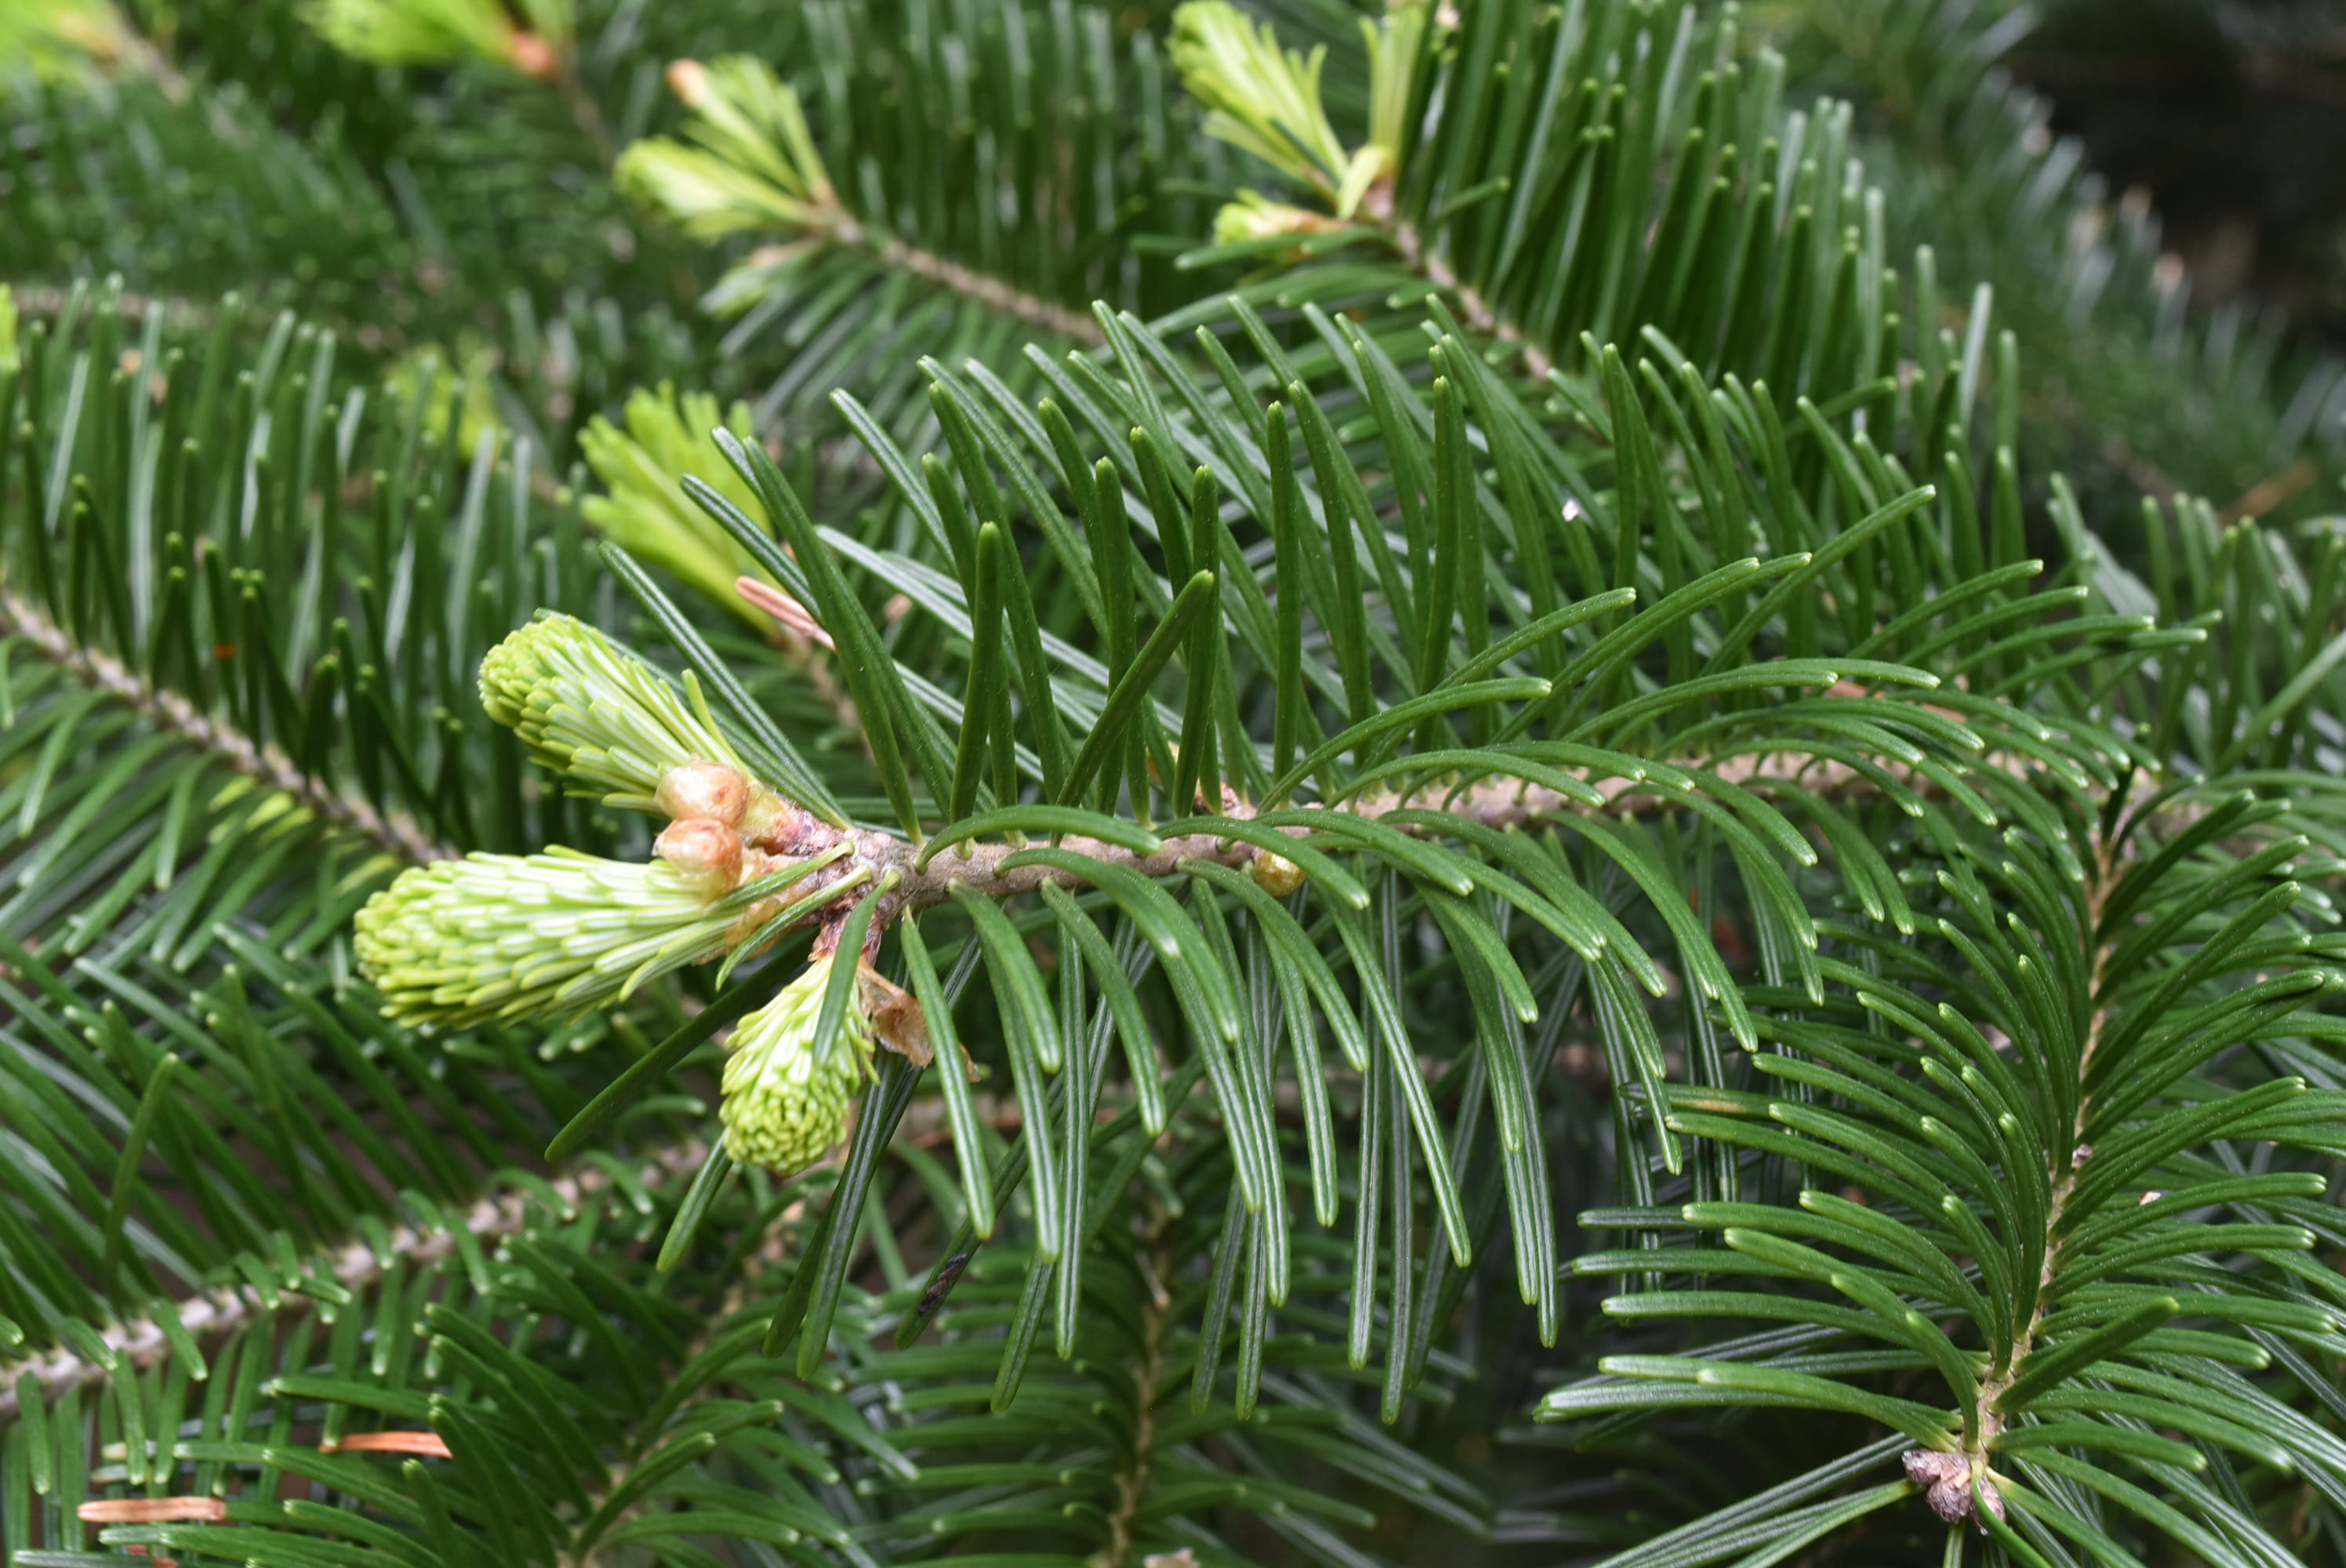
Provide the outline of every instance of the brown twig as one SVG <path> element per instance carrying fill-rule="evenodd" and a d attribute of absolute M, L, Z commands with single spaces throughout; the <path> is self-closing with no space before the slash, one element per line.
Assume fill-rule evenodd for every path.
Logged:
<path fill-rule="evenodd" d="M 1951 1524 L 1973 1518 L 1977 1507 L 1972 1490 L 1976 1480 L 1990 1509 L 2001 1517 L 2004 1504 L 1988 1473 L 1990 1444 L 2006 1423 L 1995 1403 L 2019 1380 L 2052 1305 L 2051 1292 L 2060 1268 L 2067 1211 L 2094 1151 L 2083 1141 L 2090 1119 L 2091 1099 L 2083 1087 L 2106 1032 L 2107 1007 L 2096 1005 L 2080 1044 L 2076 1071 L 2080 1091 L 2067 1145 L 2048 1150 L 2050 1192 L 2044 1222 L 2045 1240 L 2041 1268 L 2025 1329 L 2015 1338 L 2007 1361 L 1981 1381 L 1974 1413 L 1976 1446 L 1959 1453 L 1912 1452 L 1905 1460 L 1911 1479 L 1929 1484 L 1929 1502 Z M 2096 835 L 2084 888 L 2085 928 L 2090 939 L 2101 923 L 2102 912 L 2119 879 L 2117 858 L 2106 839 Z M 2092 942 L 2087 993 L 2098 996 L 2114 944 Z"/>
<path fill-rule="evenodd" d="M 379 1278 L 393 1257 L 413 1266 L 436 1261 L 455 1250 L 454 1231 L 420 1230 L 403 1225 L 391 1232 L 384 1252 L 357 1243 L 312 1257 L 313 1272 L 328 1275 L 344 1289 L 359 1290 Z M 102 1364 L 62 1345 L 46 1355 L 0 1369 L 0 1421 L 14 1420 L 17 1412 L 16 1379 L 29 1372 L 46 1400 L 68 1389 L 102 1381 L 111 1374 Z M 178 1305 L 178 1318 L 189 1335 L 200 1339 L 221 1336 L 246 1323 L 278 1311 L 252 1286 L 217 1288 Z M 463 1227 L 474 1239 L 489 1240 L 520 1232 L 528 1218 L 531 1192 L 518 1188 L 478 1201 L 464 1215 Z M 148 1366 L 167 1354 L 169 1342 L 152 1318 L 99 1329 L 99 1335 L 118 1361 Z M 648 1187 L 696 1174 L 709 1155 L 705 1145 L 694 1140 L 655 1153 L 638 1171 L 638 1179 Z M 601 1168 L 590 1167 L 554 1178 L 549 1185 L 559 1201 L 573 1207 L 612 1185 L 613 1178 Z"/>
<path fill-rule="evenodd" d="M 1597 806 L 1550 788 L 1510 779 L 1464 785 L 1433 784 L 1402 793 L 1359 796 L 1320 810 L 1375 820 L 1402 809 L 1436 809 L 1484 827 L 1505 830 L 1563 816 L 1599 812 L 1645 814 L 1670 809 L 1681 798 L 1640 778 L 1591 776 L 1586 780 L 1603 801 Z M 1037 890 L 1046 881 L 1074 888 L 1082 879 L 1040 864 L 1005 868 L 1020 846 L 995 843 L 917 847 L 884 830 L 855 830 L 853 853 L 839 864 L 842 875 L 868 865 L 877 879 L 894 870 L 899 879 L 880 907 L 885 920 L 944 901 L 957 883 L 998 900 Z M 1874 780 L 1847 765 L 1793 755 L 1771 753 L 1720 759 L 1707 770 L 1724 783 L 1743 787 L 1779 786 L 1825 799 L 1875 792 Z M 1258 853 L 1251 846 L 1209 831 L 1162 840 L 1158 850 L 1147 852 L 1080 836 L 1058 840 L 1058 846 L 1102 864 L 1154 878 L 1177 874 L 1185 861 L 1204 860 L 1229 866 L 1249 865 Z M 1885 771 L 1919 793 L 1935 793 L 1931 781 L 1911 769 L 1885 764 Z M 1255 816 L 1254 807 L 1229 801 L 1225 814 L 1239 821 Z M 1301 840 L 1314 836 L 1310 826 L 1283 826 L 1280 833 Z M 1991 765 L 2019 767 L 2018 759 L 1987 759 Z"/>
<path fill-rule="evenodd" d="M 2321 473 L 2312 458 L 2303 456 L 2289 466 L 2260 480 L 2218 514 L 2218 522 L 2228 528 L 2246 517 L 2260 516 L 2280 506 L 2314 484 Z"/>
<path fill-rule="evenodd" d="M 1138 1349 L 1131 1369 L 1134 1425 L 1128 1459 L 1114 1477 L 1115 1498 L 1106 1516 L 1107 1542 L 1090 1561 L 1091 1568 L 1125 1568 L 1133 1548 L 1136 1522 L 1147 1495 L 1155 1437 L 1154 1405 L 1164 1373 L 1163 1338 L 1172 1302 L 1164 1281 L 1172 1268 L 1166 1239 L 1172 1217 L 1158 1207 L 1146 1237 L 1147 1250 L 1134 1255 L 1148 1293 L 1138 1308 Z"/>
<path fill-rule="evenodd" d="M 1066 337 L 1088 347 L 1105 343 L 1105 334 L 1093 317 L 1015 288 L 951 260 L 892 238 L 876 239 L 858 222 L 849 219 L 835 226 L 829 236 L 836 241 L 863 250 L 886 266 L 896 268 L 1002 312 L 1026 324 Z"/>
<path fill-rule="evenodd" d="M 1408 270 L 1452 294 L 1457 302 L 1462 324 L 1521 354 L 1527 372 L 1536 380 L 1544 380 L 1553 365 L 1553 357 L 1545 349 L 1525 338 L 1516 324 L 1501 318 L 1494 307 L 1473 287 L 1461 281 L 1443 256 L 1428 252 L 1414 227 L 1403 221 L 1384 228 Z"/>
<path fill-rule="evenodd" d="M 218 301 L 197 302 L 179 296 L 148 295 L 128 290 L 107 301 L 122 321 L 141 321 L 159 312 L 168 327 L 196 332 L 207 331 L 218 317 Z M 376 322 L 332 316 L 309 304 L 299 310 L 303 320 L 344 336 L 369 353 L 400 351 L 409 344 L 405 332 Z M 51 287 L 12 289 L 13 297 L 23 318 L 53 321 L 62 317 L 72 297 L 70 291 Z M 243 326 L 250 330 L 266 326 L 274 319 L 274 309 L 268 301 L 246 298 Z M 101 297 L 89 293 L 84 302 L 94 307 Z"/>

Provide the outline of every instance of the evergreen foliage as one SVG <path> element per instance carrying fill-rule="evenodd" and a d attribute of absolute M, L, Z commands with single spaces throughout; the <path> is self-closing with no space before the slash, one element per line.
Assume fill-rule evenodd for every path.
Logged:
<path fill-rule="evenodd" d="M 2330 1188 L 2346 1145 L 2346 539 L 2334 525 L 2346 378 L 2267 325 L 2196 311 L 2143 203 L 2116 203 L 1995 67 L 2025 16 L 1959 0 L 1223 4 L 380 0 L 164 6 L 7 0 L 0 407 L 0 1561 L 471 1568 L 812 1563 L 1381 1563 L 2346 1565 L 2346 1237 Z"/>

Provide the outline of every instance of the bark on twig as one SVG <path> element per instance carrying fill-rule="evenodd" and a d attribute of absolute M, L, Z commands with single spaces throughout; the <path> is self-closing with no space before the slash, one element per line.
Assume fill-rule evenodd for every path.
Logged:
<path fill-rule="evenodd" d="M 455 1250 L 454 1232 L 400 1227 L 391 1232 L 385 1253 L 357 1242 L 311 1257 L 311 1277 L 321 1273 L 347 1290 L 361 1290 L 377 1279 L 394 1257 L 410 1266 L 433 1263 Z M 110 1375 L 103 1365 L 63 1345 L 46 1355 L 0 1369 L 0 1421 L 14 1420 L 17 1412 L 16 1379 L 30 1371 L 46 1400 L 53 1400 L 66 1389 L 102 1381 Z M 209 1291 L 178 1305 L 178 1317 L 189 1334 L 199 1339 L 219 1337 L 275 1310 L 253 1287 L 243 1285 Z M 527 1218 L 533 1193 L 519 1187 L 476 1202 L 463 1217 L 464 1227 L 474 1239 L 490 1241 L 520 1232 Z M 106 1327 L 98 1332 L 118 1361 L 149 1366 L 168 1353 L 168 1342 L 152 1317 Z M 695 1175 L 708 1156 L 707 1145 L 695 1140 L 657 1153 L 638 1170 L 638 1179 L 648 1187 Z M 555 1178 L 548 1184 L 561 1203 L 574 1207 L 613 1185 L 613 1177 L 602 1169 L 590 1167 Z"/>

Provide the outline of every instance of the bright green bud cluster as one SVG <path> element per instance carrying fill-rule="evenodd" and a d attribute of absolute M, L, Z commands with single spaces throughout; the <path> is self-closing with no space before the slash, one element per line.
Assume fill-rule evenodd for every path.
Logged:
<path fill-rule="evenodd" d="M 474 454 L 484 434 L 501 442 L 511 433 L 497 404 L 494 381 L 497 360 L 494 351 L 468 333 L 453 356 L 435 344 L 421 345 L 399 356 L 383 373 L 384 392 L 396 407 L 421 406 L 423 412 L 421 428 L 435 434 L 445 446 L 462 454 Z"/>
<path fill-rule="evenodd" d="M 709 153 L 662 137 L 633 143 L 619 158 L 613 177 L 620 190 L 699 239 L 714 240 L 738 233 L 795 230 L 808 226 L 811 209 L 767 182 Z"/>
<path fill-rule="evenodd" d="M 658 787 L 670 770 L 696 761 L 722 763 L 747 776 L 747 769 L 715 724 L 688 671 L 683 692 L 647 662 L 617 647 L 595 628 L 566 616 L 545 615 L 505 637 L 484 657 L 479 675 L 480 697 L 490 717 L 515 728 L 536 761 L 567 775 L 573 792 L 599 798 L 608 805 L 659 813 Z"/>
<path fill-rule="evenodd" d="M 722 1078 L 725 1147 L 733 1159 L 788 1173 L 814 1163 L 842 1139 L 850 1104 L 862 1082 L 871 1075 L 875 1031 L 858 994 L 852 989 L 837 1033 L 826 1041 L 814 1038 L 823 995 L 835 962 L 857 961 L 834 954 L 816 960 L 773 1001 L 737 1024 Z"/>
<path fill-rule="evenodd" d="M 1385 15 L 1374 23 L 1363 18 L 1360 24 L 1371 61 L 1372 105 L 1369 146 L 1381 155 L 1377 175 L 1397 175 L 1409 128 L 1407 116 L 1413 93 L 1415 70 L 1424 48 L 1432 7 L 1423 0 L 1407 0 L 1389 6 Z"/>
<path fill-rule="evenodd" d="M 685 59 L 670 65 L 668 85 L 691 111 L 685 131 L 697 147 L 660 137 L 631 144 L 617 162 L 613 177 L 621 189 L 703 240 L 741 232 L 784 232 L 821 239 L 850 220 L 838 202 L 796 96 L 762 60 L 734 55 L 705 65 Z"/>
<path fill-rule="evenodd" d="M 1320 85 L 1326 47 L 1317 47 L 1308 56 L 1281 48 L 1270 24 L 1258 24 L 1226 0 L 1188 0 L 1175 12 L 1169 52 L 1188 92 L 1207 108 L 1206 132 L 1252 154 L 1325 197 L 1339 219 L 1350 220 L 1373 188 L 1399 175 L 1417 63 L 1428 31 L 1428 6 L 1421 0 L 1403 0 L 1377 23 L 1361 23 L 1372 62 L 1372 121 L 1368 141 L 1348 151 L 1325 114 Z M 1218 241 L 1269 237 L 1259 230 L 1260 214 L 1226 209 L 1216 224 Z"/>
<path fill-rule="evenodd" d="M 88 75 L 91 66 L 139 66 L 145 45 L 110 0 L 0 0 L 0 56 L 11 76 L 28 76 L 35 81 L 76 82 Z M 12 368 L 13 343 L 0 339 L 0 371 Z M 13 321 L 13 310 L 0 300 L 0 313 Z"/>
<path fill-rule="evenodd" d="M 357 57 L 385 64 L 445 65 L 471 57 L 546 78 L 558 71 L 560 54 L 568 48 L 575 27 L 570 0 L 522 0 L 519 7 L 528 26 L 517 28 L 503 0 L 318 0 L 308 8 L 308 21 L 336 47 Z"/>
<path fill-rule="evenodd" d="M 721 493 L 750 518 L 764 515 L 759 498 L 719 454 L 709 435 L 721 423 L 743 440 L 752 439 L 750 411 L 742 402 L 721 413 L 717 399 L 704 392 L 687 392 L 679 399 L 671 384 L 662 383 L 657 392 L 638 388 L 626 402 L 623 429 L 598 414 L 580 435 L 581 453 L 610 494 L 586 497 L 580 508 L 590 524 L 633 555 L 663 566 L 763 635 L 773 626 L 770 616 L 745 601 L 734 588 L 738 577 L 768 577 L 750 552 L 686 494 L 678 476 L 692 474 Z"/>
<path fill-rule="evenodd" d="M 1326 47 L 1316 47 L 1309 56 L 1281 49 L 1270 25 L 1258 25 L 1227 0 L 1189 0 L 1175 11 L 1169 52 L 1189 92 L 1208 109 L 1208 133 L 1250 151 L 1298 179 L 1331 190 L 1346 168 L 1347 156 L 1321 106 L 1320 83 Z"/>
<path fill-rule="evenodd" d="M 356 915 L 356 953 L 362 971 L 385 997 L 385 1014 L 403 1021 L 458 1028 L 527 1015 L 566 1015 L 624 998 L 648 979 L 722 952 L 741 912 L 709 897 L 699 880 L 665 863 L 627 864 L 556 848 L 527 858 L 484 853 L 411 869 L 368 901 Z"/>

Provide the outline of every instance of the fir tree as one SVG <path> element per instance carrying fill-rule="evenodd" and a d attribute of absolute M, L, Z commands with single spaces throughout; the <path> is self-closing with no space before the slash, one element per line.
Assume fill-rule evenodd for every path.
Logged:
<path fill-rule="evenodd" d="M 32 1568 L 124 1562 L 469 1568 L 812 1563 L 1526 1563 L 2346 1565 L 2346 1278 L 2331 1178 L 2345 1152 L 2346 544 L 2333 525 L 2346 378 L 2270 326 L 2196 310 L 2142 203 L 2115 201 L 1994 67 L 2025 18 L 1952 0 L 1753 7 L 1658 0 L 1027 4 L 319 0 L 299 5 L 0 0 L 7 113 L 0 305 L 0 1559 Z"/>

